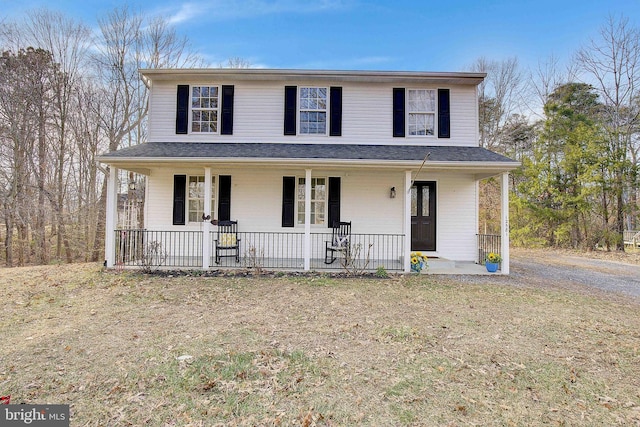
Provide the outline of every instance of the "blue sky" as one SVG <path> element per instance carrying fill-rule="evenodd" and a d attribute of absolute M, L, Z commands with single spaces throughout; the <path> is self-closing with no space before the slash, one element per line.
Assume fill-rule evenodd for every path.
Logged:
<path fill-rule="evenodd" d="M 438 71 L 465 71 L 476 58 L 483 56 L 493 61 L 516 56 L 524 67 L 533 67 L 553 55 L 564 62 L 581 46 L 597 35 L 609 14 L 616 16 L 625 15 L 633 26 L 640 26 L 640 0 L 523 1 L 515 0 L 368 1 L 362 0 L 216 0 L 200 1 L 164 0 L 150 1 L 133 0 L 126 3 L 133 9 L 151 15 L 159 14 L 173 22 L 179 34 L 187 36 L 195 49 L 214 67 L 232 57 L 240 57 L 249 61 L 255 66 L 274 68 Z M 60 11 L 95 28 L 97 19 L 124 2 L 52 0 L 0 0 L 0 19 L 22 19 L 29 10 L 44 7 Z"/>

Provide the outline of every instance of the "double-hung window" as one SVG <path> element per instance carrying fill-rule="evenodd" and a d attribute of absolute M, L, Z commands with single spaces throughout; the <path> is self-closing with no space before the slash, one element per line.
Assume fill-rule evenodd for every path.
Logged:
<path fill-rule="evenodd" d="M 205 176 L 188 176 L 188 222 L 200 222 L 204 213 L 205 181 Z M 213 212 L 215 209 L 215 176 L 212 176 L 212 181 L 211 186 L 212 190 L 211 199 L 211 209 L 213 211 L 206 214 L 214 216 Z"/>
<path fill-rule="evenodd" d="M 436 91 L 432 89 L 423 89 L 413 90 L 411 89 L 407 91 L 408 99 L 407 105 L 408 109 L 408 134 L 411 136 L 433 136 L 435 132 L 436 96 Z"/>
<path fill-rule="evenodd" d="M 327 131 L 328 88 L 324 87 L 301 87 L 299 90 L 299 106 L 300 134 L 313 134 L 326 135 Z"/>
<path fill-rule="evenodd" d="M 199 133 L 218 133 L 219 101 L 219 90 L 218 86 L 192 86 L 191 102 L 191 131 Z"/>
<path fill-rule="evenodd" d="M 311 178 L 311 211 L 310 224 L 315 225 L 321 225 L 325 223 L 327 192 L 326 178 L 315 177 L 317 178 Z M 306 178 L 298 178 L 297 199 L 297 219 L 298 224 L 305 224 L 306 183 Z"/>

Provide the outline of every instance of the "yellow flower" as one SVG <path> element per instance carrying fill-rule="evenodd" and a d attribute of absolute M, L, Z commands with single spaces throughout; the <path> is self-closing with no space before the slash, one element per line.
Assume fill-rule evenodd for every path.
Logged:
<path fill-rule="evenodd" d="M 414 264 L 418 264 L 418 261 L 419 263 L 417 256 L 416 258 L 415 256 L 411 258 L 411 263 Z"/>
<path fill-rule="evenodd" d="M 502 260 L 500 255 L 496 253 L 492 252 L 487 255 L 486 260 L 491 263 L 498 263 Z"/>

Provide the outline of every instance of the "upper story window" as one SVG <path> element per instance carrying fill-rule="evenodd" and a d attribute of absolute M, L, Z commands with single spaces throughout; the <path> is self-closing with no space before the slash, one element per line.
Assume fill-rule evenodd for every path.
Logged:
<path fill-rule="evenodd" d="M 188 222 L 198 222 L 202 221 L 204 210 L 205 184 L 205 176 L 188 176 Z M 212 182 L 211 186 L 212 190 L 211 207 L 212 212 L 206 214 L 212 214 L 215 209 L 215 176 L 212 176 Z"/>
<path fill-rule="evenodd" d="M 425 89 L 413 90 L 411 89 L 407 91 L 408 132 L 410 136 L 433 136 L 435 131 L 436 97 L 436 91 L 432 89 Z"/>
<path fill-rule="evenodd" d="M 218 133 L 219 99 L 219 88 L 216 86 L 193 86 L 191 100 L 191 132 L 214 133 Z"/>
<path fill-rule="evenodd" d="M 328 95 L 328 89 L 320 87 L 301 87 L 299 91 L 299 106 L 300 134 L 316 134 L 325 135 L 327 131 L 327 117 Z"/>

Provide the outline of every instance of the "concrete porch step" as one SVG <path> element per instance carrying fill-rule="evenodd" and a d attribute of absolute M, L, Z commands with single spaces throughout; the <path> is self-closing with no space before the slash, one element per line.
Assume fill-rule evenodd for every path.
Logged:
<path fill-rule="evenodd" d="M 442 258 L 429 258 L 428 263 L 429 267 L 427 271 L 431 271 L 446 270 L 455 269 L 456 265 L 455 261 Z"/>

